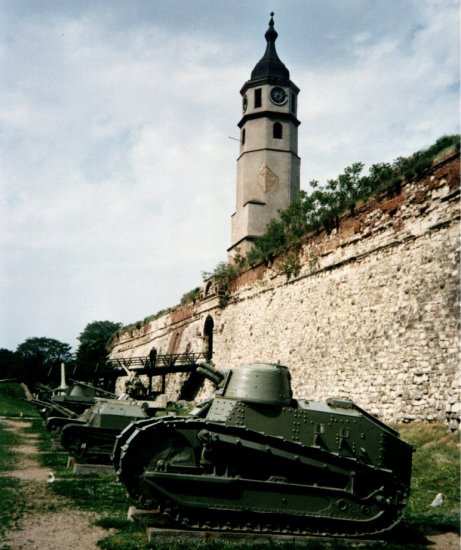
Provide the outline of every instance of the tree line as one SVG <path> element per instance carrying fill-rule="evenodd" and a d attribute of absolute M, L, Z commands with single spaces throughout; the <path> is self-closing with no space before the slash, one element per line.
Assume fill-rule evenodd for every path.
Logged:
<path fill-rule="evenodd" d="M 44 337 L 32 337 L 19 344 L 15 351 L 0 347 L 0 380 L 14 379 L 27 384 L 31 390 L 39 383 L 54 387 L 60 383 L 61 370 L 60 366 L 64 362 L 67 377 L 87 382 L 93 382 L 99 373 L 103 372 L 108 356 L 108 344 L 114 335 L 121 327 L 121 323 L 116 323 L 109 321 L 95 321 L 88 324 L 78 337 L 79 345 L 74 355 L 71 346 L 56 339 Z"/>

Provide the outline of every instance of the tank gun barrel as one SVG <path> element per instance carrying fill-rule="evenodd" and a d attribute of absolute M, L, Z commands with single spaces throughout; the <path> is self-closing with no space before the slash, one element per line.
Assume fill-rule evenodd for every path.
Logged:
<path fill-rule="evenodd" d="M 46 400 L 46 401 L 34 398 L 30 401 L 33 403 L 49 410 L 55 410 L 59 412 L 64 416 L 68 418 L 77 418 L 78 414 L 63 406 L 58 404 L 54 401 Z"/>
<path fill-rule="evenodd" d="M 45 391 L 50 393 L 54 390 L 53 389 L 52 387 L 41 383 L 38 383 L 34 386 L 38 389 L 42 391 Z"/>
<path fill-rule="evenodd" d="M 210 363 L 202 363 L 197 368 L 197 372 L 209 380 L 218 387 L 223 381 L 226 375 L 221 371 L 217 369 Z"/>
<path fill-rule="evenodd" d="M 73 384 L 83 387 L 88 388 L 95 390 L 98 395 L 104 396 L 115 399 L 116 395 L 112 392 L 110 392 L 101 388 L 99 388 L 91 384 L 86 383 L 81 381 L 73 380 Z"/>

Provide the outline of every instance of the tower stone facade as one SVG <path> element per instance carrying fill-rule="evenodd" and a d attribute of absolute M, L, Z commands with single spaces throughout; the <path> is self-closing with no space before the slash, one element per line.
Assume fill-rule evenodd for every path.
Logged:
<path fill-rule="evenodd" d="M 277 55 L 275 44 L 278 35 L 275 30 L 272 12 L 268 30 L 265 34 L 267 45 L 264 55 L 253 69 L 250 79 L 241 88 L 243 115 L 238 125 L 240 129 L 240 152 L 237 162 L 237 187 L 236 210 L 232 217 L 232 243 L 228 251 L 231 258 L 238 253 L 245 254 L 251 249 L 253 240 L 264 232 L 269 222 L 278 216 L 278 210 L 287 208 L 300 189 L 300 159 L 297 154 L 298 140 L 297 97 L 300 89 L 290 80 L 290 73 Z"/>

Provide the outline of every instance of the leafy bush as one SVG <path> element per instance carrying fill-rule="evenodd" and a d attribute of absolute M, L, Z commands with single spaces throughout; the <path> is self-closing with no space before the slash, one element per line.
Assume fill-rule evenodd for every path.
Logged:
<path fill-rule="evenodd" d="M 181 299 L 180 303 L 181 305 L 185 305 L 192 302 L 193 304 L 199 298 L 200 294 L 200 287 L 197 287 L 192 290 L 184 294 Z"/>
<path fill-rule="evenodd" d="M 223 307 L 228 304 L 229 294 L 229 284 L 238 274 L 241 268 L 236 264 L 224 262 L 220 262 L 216 267 L 213 272 L 202 272 L 202 277 L 204 281 L 211 279 L 213 279 L 216 285 L 220 306 Z"/>

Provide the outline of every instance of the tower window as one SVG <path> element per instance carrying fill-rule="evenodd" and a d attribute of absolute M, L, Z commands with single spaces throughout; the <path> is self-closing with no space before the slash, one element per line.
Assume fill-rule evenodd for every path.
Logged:
<path fill-rule="evenodd" d="M 256 90 L 255 88 L 254 103 L 254 107 L 256 108 L 261 107 L 262 101 L 262 90 L 261 88 L 257 88 Z"/>
<path fill-rule="evenodd" d="M 273 125 L 273 138 L 276 139 L 282 139 L 283 135 L 283 131 L 282 124 L 279 122 L 275 122 Z"/>
<path fill-rule="evenodd" d="M 241 141 L 241 145 L 244 145 L 245 144 L 246 130 L 244 129 L 242 130 Z"/>
<path fill-rule="evenodd" d="M 296 114 L 296 96 L 293 92 L 291 95 L 291 109 L 292 113 Z"/>

